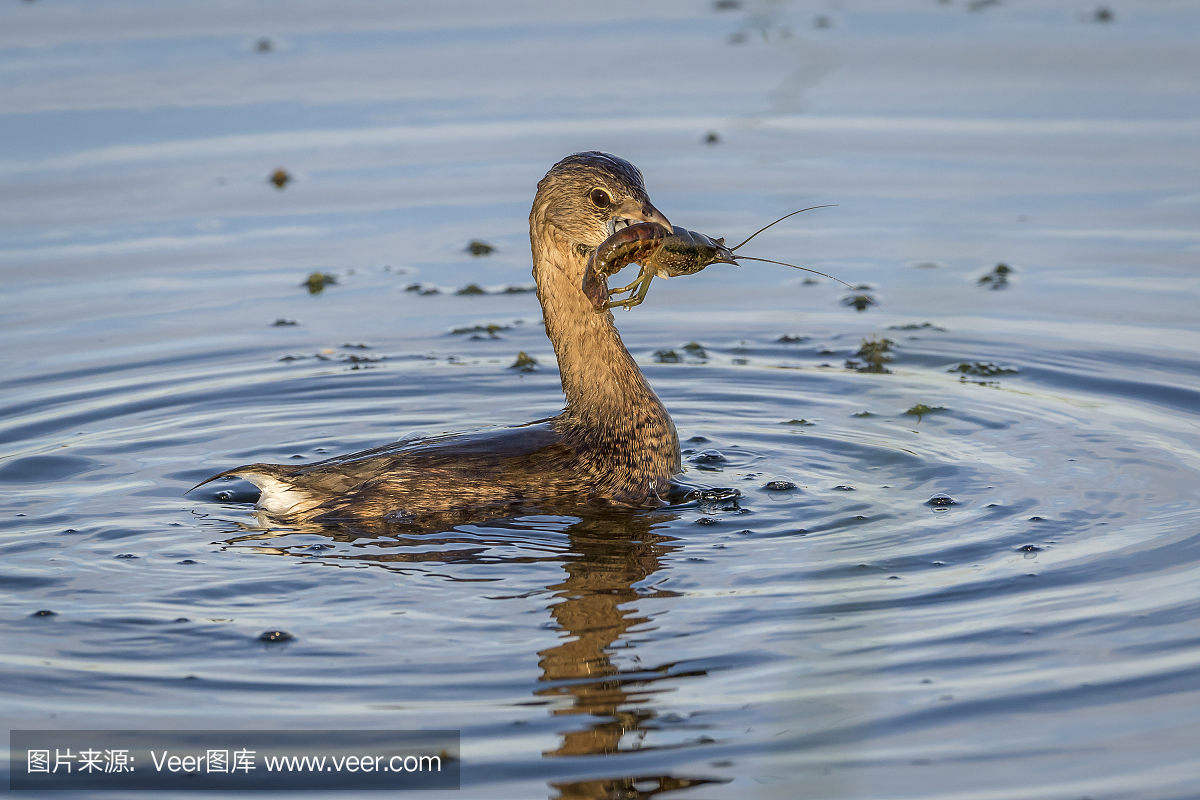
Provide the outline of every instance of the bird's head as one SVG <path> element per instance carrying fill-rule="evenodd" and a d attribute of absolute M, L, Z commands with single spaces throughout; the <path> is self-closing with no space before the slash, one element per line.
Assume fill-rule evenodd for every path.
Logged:
<path fill-rule="evenodd" d="M 671 223 L 651 203 L 646 193 L 642 175 L 638 169 L 623 159 L 596 150 L 571 155 L 554 165 L 539 183 L 531 214 L 531 223 L 549 225 L 572 245 L 593 249 L 619 229 L 638 222 L 657 222 L 671 230 Z"/>

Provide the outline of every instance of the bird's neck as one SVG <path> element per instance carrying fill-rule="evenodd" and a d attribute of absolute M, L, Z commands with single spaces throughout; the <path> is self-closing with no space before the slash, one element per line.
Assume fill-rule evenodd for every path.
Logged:
<path fill-rule="evenodd" d="M 546 330 L 558 360 L 562 384 L 567 403 L 565 416 L 589 427 L 606 430 L 648 426 L 674 438 L 674 427 L 667 412 L 622 342 L 610 311 L 598 313 L 581 288 L 587 258 L 551 226 L 535 224 L 532 232 L 534 272 L 539 300 L 543 308 Z"/>

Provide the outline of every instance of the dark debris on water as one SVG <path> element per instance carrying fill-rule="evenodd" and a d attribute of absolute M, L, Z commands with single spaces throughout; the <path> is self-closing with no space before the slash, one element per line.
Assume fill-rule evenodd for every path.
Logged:
<path fill-rule="evenodd" d="M 334 285 L 338 283 L 336 276 L 326 273 L 315 271 L 309 275 L 301 285 L 307 288 L 310 294 L 315 295 L 322 293 L 327 286 Z"/>
<path fill-rule="evenodd" d="M 653 354 L 654 360 L 658 363 L 685 363 L 685 356 L 689 356 L 696 359 L 707 360 L 708 355 L 705 349 L 698 342 L 692 341 L 680 347 L 681 353 L 673 349 L 662 349 L 656 350 Z"/>
<path fill-rule="evenodd" d="M 862 340 L 861 346 L 855 355 L 862 361 L 852 359 L 845 361 L 845 367 L 860 372 L 882 374 L 890 374 L 890 370 L 883 366 L 893 360 L 892 349 L 895 345 L 895 341 L 885 338 L 872 336 Z"/>
<path fill-rule="evenodd" d="M 661 349 L 654 352 L 653 357 L 657 363 L 681 363 L 684 359 L 676 351 L 669 349 Z"/>
<path fill-rule="evenodd" d="M 519 351 L 515 361 L 510 365 L 509 369 L 516 369 L 523 372 L 530 372 L 534 371 L 538 363 L 536 359 L 528 354 L 524 351 Z"/>
<path fill-rule="evenodd" d="M 873 296 L 867 293 L 872 290 L 871 286 L 864 284 L 854 287 L 855 294 L 848 295 L 841 300 L 842 305 L 849 307 L 853 307 L 856 311 L 861 312 L 865 311 L 870 305 L 877 305 L 876 301 Z"/>
<path fill-rule="evenodd" d="M 483 287 L 476 283 L 471 283 L 453 292 L 458 296 L 465 296 L 506 295 L 525 294 L 536 292 L 536 285 L 509 285 L 500 290 L 490 292 Z M 405 286 L 404 291 L 422 296 L 434 296 L 442 293 L 439 287 L 416 282 Z"/>
<path fill-rule="evenodd" d="M 497 332 L 511 329 L 511 326 L 502 324 L 490 324 L 484 325 L 478 325 L 459 327 L 451 330 L 451 335 L 457 335 L 472 334 L 471 339 L 480 339 L 485 338 L 480 334 L 486 334 L 486 338 L 493 339 L 501 339 Z"/>
<path fill-rule="evenodd" d="M 920 324 L 912 323 L 901 325 L 893 325 L 888 327 L 889 330 L 916 331 L 914 330 L 930 330 L 944 332 L 948 329 L 934 325 L 927 321 Z"/>
<path fill-rule="evenodd" d="M 994 290 L 1002 289 L 1008 286 L 1009 280 L 1009 275 L 1014 271 L 1006 264 L 1002 262 L 996 265 L 990 272 L 980 277 L 977 281 L 978 285 L 987 286 Z"/>
<path fill-rule="evenodd" d="M 903 414 L 917 416 L 919 423 L 924 415 L 945 411 L 947 409 L 942 406 L 930 406 L 922 403 L 918 403 L 906 410 Z"/>
<path fill-rule="evenodd" d="M 968 375 L 984 377 L 992 377 L 1002 375 L 1018 374 L 1018 370 L 1014 368 L 1001 367 L 991 362 L 977 362 L 962 362 L 947 371 L 951 373 L 961 373 L 964 377 Z"/>
<path fill-rule="evenodd" d="M 364 369 L 389 358 L 385 355 L 371 355 L 352 353 L 339 353 L 331 349 L 326 349 L 310 355 L 287 355 L 280 358 L 280 362 L 288 363 L 310 359 L 321 361 L 333 361 L 350 365 L 350 369 Z M 368 345 L 344 345 L 351 349 L 368 349 Z"/>

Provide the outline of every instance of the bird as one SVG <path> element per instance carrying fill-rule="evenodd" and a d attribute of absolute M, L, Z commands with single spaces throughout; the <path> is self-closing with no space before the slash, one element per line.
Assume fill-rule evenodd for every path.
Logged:
<path fill-rule="evenodd" d="M 642 173 L 627 160 L 601 151 L 573 153 L 555 164 L 538 184 L 529 218 L 533 273 L 547 333 L 557 359 L 566 404 L 558 415 L 521 425 L 409 439 L 307 465 L 250 464 L 223 471 L 198 485 L 236 475 L 260 489 L 259 510 L 282 520 L 375 522 L 412 524 L 453 513 L 503 513 L 549 501 L 651 508 L 666 505 L 673 478 L 682 471 L 678 434 L 670 415 L 623 344 L 610 310 L 598 311 L 581 287 L 588 260 L 599 244 L 626 225 L 652 221 L 672 230 L 670 222 L 649 200 Z"/>

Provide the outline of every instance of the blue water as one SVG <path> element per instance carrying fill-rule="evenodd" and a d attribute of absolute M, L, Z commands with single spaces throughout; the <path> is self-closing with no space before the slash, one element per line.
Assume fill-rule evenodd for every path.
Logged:
<path fill-rule="evenodd" d="M 6 729 L 461 729 L 463 798 L 1192 798 L 1200 796 L 1200 315 L 1200 3 L 1163 1 L 1111 7 L 1111 22 L 1073 2 L 749 2 L 726 12 L 706 3 L 520 4 L 257 3 L 13 2 L 0 8 L 0 559 L 1 715 Z M 652 200 L 675 224 L 736 241 L 788 210 L 826 203 L 759 236 L 745 252 L 807 266 L 869 288 L 879 306 L 857 313 L 840 284 L 772 265 L 714 266 L 693 277 L 655 282 L 645 304 L 617 318 L 624 340 L 678 424 L 690 480 L 741 490 L 741 499 L 644 512 L 522 516 L 398 537 L 316 525 L 287 527 L 255 515 L 248 483 L 187 488 L 236 463 L 315 460 L 409 436 L 541 418 L 562 407 L 557 372 L 534 295 L 500 293 L 531 282 L 526 218 L 536 182 L 562 155 L 587 148 L 617 152 L 643 169 Z M 885 372 L 860 372 L 864 339 L 891 340 Z M 338 279 L 316 296 L 301 284 L 315 270 Z M 978 282 L 1001 262 L 1012 267 L 1005 288 Z M 540 362 L 529 374 L 509 368 L 522 350 Z M 497 247 L 485 258 L 464 252 L 473 238 Z M 279 191 L 267 179 L 282 166 L 294 179 Z M 257 640 L 270 629 L 295 636 L 282 645 Z M 491 339 L 453 329 L 503 325 Z M 491 294 L 456 296 L 470 282 Z"/>

